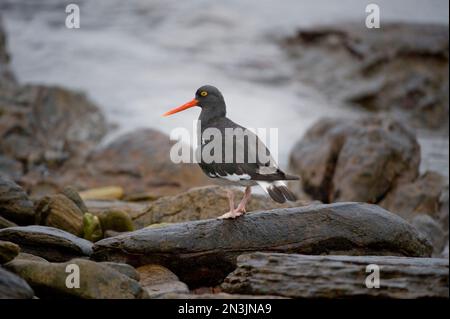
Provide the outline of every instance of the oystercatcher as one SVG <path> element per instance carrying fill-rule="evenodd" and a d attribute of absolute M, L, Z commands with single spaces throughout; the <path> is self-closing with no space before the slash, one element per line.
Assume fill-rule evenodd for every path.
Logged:
<path fill-rule="evenodd" d="M 290 180 L 298 180 L 298 177 L 286 174 L 278 168 L 267 148 L 254 133 L 226 118 L 226 105 L 222 93 L 215 87 L 208 84 L 197 89 L 194 99 L 163 114 L 164 117 L 185 110 L 194 106 L 198 106 L 202 109 L 199 118 L 201 127 L 202 141 L 201 150 L 213 140 L 206 141 L 203 137 L 207 129 L 216 129 L 220 134 L 220 143 L 223 147 L 221 152 L 219 161 L 205 161 L 203 157 L 199 160 L 200 167 L 207 176 L 224 180 L 229 183 L 246 187 L 243 198 L 235 209 L 233 192 L 228 189 L 227 194 L 229 201 L 230 211 L 219 217 L 223 219 L 228 218 L 235 218 L 242 215 L 246 212 L 246 205 L 251 195 L 251 187 L 258 184 L 275 202 L 295 201 L 296 197 L 287 187 L 283 181 Z M 227 148 L 226 141 L 230 141 L 226 136 L 237 130 L 245 131 L 244 135 L 232 136 L 232 149 Z M 229 151 L 233 152 L 230 160 L 230 156 Z M 261 154 L 265 155 L 263 161 Z"/>

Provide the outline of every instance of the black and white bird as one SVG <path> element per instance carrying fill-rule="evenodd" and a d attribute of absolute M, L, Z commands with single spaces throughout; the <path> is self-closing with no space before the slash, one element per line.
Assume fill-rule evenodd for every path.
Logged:
<path fill-rule="evenodd" d="M 297 176 L 288 175 L 279 168 L 272 158 L 268 149 L 255 134 L 232 121 L 226 117 L 226 104 L 220 91 L 215 86 L 205 85 L 197 90 L 194 99 L 165 113 L 166 116 L 197 106 L 201 107 L 200 120 L 202 137 L 207 129 L 212 128 L 220 131 L 222 150 L 219 161 L 204 161 L 203 156 L 198 163 L 208 177 L 221 179 L 235 185 L 245 186 L 244 196 L 236 208 L 234 204 L 233 192 L 228 189 L 227 194 L 231 210 L 218 218 L 235 218 L 242 215 L 246 212 L 246 205 L 250 199 L 252 186 L 259 185 L 275 201 L 281 203 L 288 201 L 295 201 L 296 197 L 287 187 L 284 181 L 291 180 L 299 180 Z M 240 129 L 244 131 L 244 135 L 233 136 L 232 140 L 233 153 L 230 160 L 230 149 L 226 147 L 227 137 L 230 133 L 230 129 Z M 212 141 L 202 138 L 202 148 Z"/>

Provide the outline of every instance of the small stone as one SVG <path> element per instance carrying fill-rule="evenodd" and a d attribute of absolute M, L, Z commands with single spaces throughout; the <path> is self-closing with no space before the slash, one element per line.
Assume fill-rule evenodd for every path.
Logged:
<path fill-rule="evenodd" d="M 86 206 L 81 197 L 74 187 L 68 186 L 63 189 L 62 194 L 63 194 L 74 202 L 83 213 L 88 213 L 88 210 Z"/>
<path fill-rule="evenodd" d="M 0 216 L 0 229 L 4 228 L 13 227 L 17 226 L 18 225 L 8 220 L 7 219 Z"/>
<path fill-rule="evenodd" d="M 445 234 L 442 228 L 439 223 L 430 216 L 425 214 L 421 214 L 415 216 L 412 220 L 412 224 L 429 240 L 433 247 L 433 252 L 432 256 L 437 257 L 441 253 L 445 246 L 446 242 Z"/>
<path fill-rule="evenodd" d="M 20 247 L 17 245 L 11 242 L 5 241 L 0 240 L 0 264 L 3 264 L 8 262 L 13 259 L 18 255 L 20 251 Z"/>
<path fill-rule="evenodd" d="M 83 229 L 84 227 L 83 235 L 84 239 L 94 242 L 99 240 L 103 238 L 103 233 L 99 218 L 96 216 L 89 213 L 85 213 L 83 217 Z"/>
<path fill-rule="evenodd" d="M 99 215 L 100 223 L 103 231 L 112 230 L 118 232 L 125 232 L 134 230 L 134 226 L 132 221 L 130 217 L 126 212 L 119 210 L 108 210 Z"/>
<path fill-rule="evenodd" d="M 162 266 L 158 265 L 147 265 L 136 268 L 140 275 L 140 283 L 147 292 L 150 298 L 156 298 L 164 294 L 169 293 L 188 293 L 189 291 L 187 285 L 180 281 L 177 276 L 168 269 Z"/>
<path fill-rule="evenodd" d="M 18 226 L 20 227 L 15 227 L 0 229 L 0 240 L 10 241 L 20 246 L 21 251 L 45 258 L 50 261 L 63 262 L 76 257 L 87 257 L 91 255 L 92 251 L 92 243 L 84 239 L 75 236 L 62 230 L 50 227 L 42 226 Z"/>
<path fill-rule="evenodd" d="M 134 280 L 139 281 L 140 279 L 140 275 L 138 271 L 132 266 L 124 263 L 108 262 L 101 262 L 101 264 L 106 265 L 123 274 L 129 277 Z"/>

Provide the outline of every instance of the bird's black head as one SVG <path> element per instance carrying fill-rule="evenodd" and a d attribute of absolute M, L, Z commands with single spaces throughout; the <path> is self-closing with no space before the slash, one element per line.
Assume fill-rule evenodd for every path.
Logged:
<path fill-rule="evenodd" d="M 202 111 L 200 116 L 200 120 L 203 121 L 218 117 L 224 117 L 226 114 L 226 108 L 224 99 L 220 91 L 216 87 L 209 85 L 204 85 L 196 91 L 194 99 L 180 106 L 165 113 L 164 116 L 167 116 L 187 109 L 194 106 L 198 106 L 202 108 Z"/>
<path fill-rule="evenodd" d="M 198 106 L 202 107 L 208 107 L 214 105 L 222 104 L 224 105 L 225 104 L 224 99 L 221 93 L 216 87 L 209 85 L 205 85 L 201 87 L 196 91 L 195 98 L 198 102 Z"/>

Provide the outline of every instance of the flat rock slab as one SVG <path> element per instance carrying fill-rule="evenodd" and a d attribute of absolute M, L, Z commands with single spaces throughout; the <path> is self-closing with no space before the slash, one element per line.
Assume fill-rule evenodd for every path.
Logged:
<path fill-rule="evenodd" d="M 363 297 L 400 298 L 404 299 L 421 298 L 449 298 L 449 259 L 399 257 L 385 256 L 314 256 L 291 254 L 263 253 L 251 253 L 238 256 L 238 268 L 227 277 L 222 285 L 222 289 L 226 292 L 234 294 L 257 294 L 276 295 L 293 298 L 340 298 Z M 379 270 L 379 288 L 367 288 L 366 279 L 371 284 L 375 283 L 373 277 L 367 278 L 375 274 L 373 269 L 367 265 L 377 265 Z"/>
<path fill-rule="evenodd" d="M 49 261 L 62 262 L 69 260 L 76 257 L 90 256 L 92 252 L 92 243 L 62 230 L 50 227 L 42 226 L 25 226 L 21 227 L 15 227 L 0 229 L 0 240 L 10 241 L 20 246 L 21 251 L 42 257 Z"/>
<path fill-rule="evenodd" d="M 430 256 L 432 248 L 422 235 L 403 219 L 375 205 L 355 203 L 337 203 L 333 204 L 281 209 L 249 214 L 234 220 L 222 220 L 214 219 L 166 225 L 162 227 L 146 228 L 98 241 L 94 245 L 92 259 L 123 262 L 136 266 L 151 264 L 160 264 L 172 270 L 182 282 L 187 283 L 191 288 L 199 286 L 213 286 L 221 282 L 236 266 L 236 257 L 242 253 L 256 251 L 313 254 L 382 255 L 412 256 L 423 257 Z"/>
<path fill-rule="evenodd" d="M 8 271 L 0 266 L 0 299 L 30 299 L 34 296 L 34 292 L 27 282 L 18 276 Z"/>

